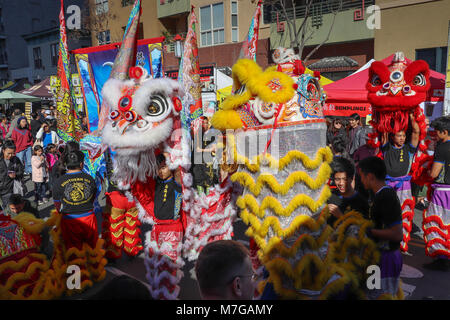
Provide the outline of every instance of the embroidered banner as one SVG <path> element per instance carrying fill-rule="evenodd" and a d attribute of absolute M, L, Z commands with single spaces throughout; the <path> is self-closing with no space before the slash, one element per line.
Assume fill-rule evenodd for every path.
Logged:
<path fill-rule="evenodd" d="M 63 0 L 61 0 L 61 9 L 59 18 L 60 20 L 60 34 L 59 51 L 58 70 L 57 74 L 60 81 L 60 86 L 56 97 L 57 113 L 57 132 L 61 139 L 67 142 L 74 139 L 79 141 L 83 134 L 80 120 L 79 120 L 75 111 L 70 81 L 70 75 L 66 32 Z"/>

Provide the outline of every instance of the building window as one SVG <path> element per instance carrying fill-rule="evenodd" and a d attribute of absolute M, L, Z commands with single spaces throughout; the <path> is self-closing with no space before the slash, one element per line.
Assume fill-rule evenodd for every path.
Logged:
<path fill-rule="evenodd" d="M 99 45 L 103 45 L 112 43 L 111 42 L 110 35 L 110 30 L 106 30 L 106 31 L 99 32 L 97 36 L 99 43 Z"/>
<path fill-rule="evenodd" d="M 52 66 L 57 66 L 58 60 L 58 44 L 56 43 L 50 45 L 51 59 Z"/>
<path fill-rule="evenodd" d="M 201 36 L 201 46 L 209 46 L 224 43 L 224 8 L 223 3 L 217 3 L 219 4 L 214 4 L 203 7 L 200 8 L 200 14 Z"/>
<path fill-rule="evenodd" d="M 35 69 L 41 69 L 42 67 L 41 50 L 40 46 L 35 48 L 33 48 L 33 52 L 34 64 Z"/>
<path fill-rule="evenodd" d="M 122 7 L 124 7 L 134 4 L 134 0 L 122 0 Z"/>
<path fill-rule="evenodd" d="M 232 38 L 232 42 L 237 42 L 239 41 L 239 37 L 238 35 L 239 31 L 238 26 L 238 2 L 236 1 L 231 1 L 231 26 Z"/>
<path fill-rule="evenodd" d="M 103 14 L 108 12 L 109 8 L 108 4 L 108 0 L 95 0 L 96 8 L 96 15 L 98 15 Z"/>
<path fill-rule="evenodd" d="M 446 69 L 447 55 L 447 47 L 439 47 L 435 48 L 421 49 L 416 49 L 416 60 L 425 60 L 429 65 L 430 69 L 441 73 L 445 73 Z"/>

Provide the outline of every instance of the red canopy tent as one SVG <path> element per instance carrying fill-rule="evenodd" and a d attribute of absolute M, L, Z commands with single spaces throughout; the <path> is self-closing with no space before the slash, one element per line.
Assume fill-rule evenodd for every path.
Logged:
<path fill-rule="evenodd" d="M 367 97 L 367 91 L 365 87 L 368 80 L 369 68 L 366 68 L 347 77 L 332 83 L 324 86 L 327 97 L 324 107 L 324 114 L 327 116 L 349 116 L 354 113 L 358 113 L 362 118 L 372 113 L 371 106 L 368 102 Z M 445 84 L 445 75 L 432 70 L 430 70 L 430 78 L 431 86 L 428 93 L 427 100 L 433 102 L 443 101 Z M 389 65 L 394 55 L 392 55 L 382 60 L 384 64 Z M 405 60 L 411 62 L 410 58 Z"/>

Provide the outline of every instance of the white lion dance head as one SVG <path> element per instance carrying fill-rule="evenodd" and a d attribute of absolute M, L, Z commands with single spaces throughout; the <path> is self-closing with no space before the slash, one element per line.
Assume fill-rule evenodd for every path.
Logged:
<path fill-rule="evenodd" d="M 111 78 L 106 82 L 102 90 L 103 97 L 110 110 L 109 119 L 103 130 L 103 142 L 116 151 L 115 160 L 114 180 L 127 184 L 140 180 L 145 182 L 148 177 L 155 177 L 157 170 L 155 151 L 161 143 L 169 139 L 174 127 L 174 119 L 181 110 L 180 94 L 182 96 L 182 89 L 176 81 L 167 78 L 155 79 L 150 78 L 145 70 L 140 67 L 131 67 L 129 71 L 130 80 L 122 80 Z"/>

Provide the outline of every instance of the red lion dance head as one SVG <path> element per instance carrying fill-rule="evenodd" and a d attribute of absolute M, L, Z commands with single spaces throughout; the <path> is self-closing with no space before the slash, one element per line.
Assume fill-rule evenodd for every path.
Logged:
<path fill-rule="evenodd" d="M 373 119 L 370 123 L 375 130 L 368 136 L 370 137 L 369 144 L 375 148 L 380 147 L 380 135 L 384 133 L 395 133 L 401 131 L 407 131 L 411 113 L 418 124 L 420 129 L 419 146 L 418 153 L 412 167 L 412 172 L 420 167 L 420 163 L 424 162 L 426 155 L 427 144 L 424 140 L 426 136 L 426 119 L 419 104 L 426 100 L 427 92 L 430 88 L 429 67 L 426 61 L 420 60 L 408 62 L 402 52 L 396 52 L 389 66 L 379 61 L 373 62 L 369 70 L 369 78 L 366 87 L 368 91 L 368 101 L 371 103 L 373 111 Z M 418 178 L 419 171 L 412 176 Z"/>

